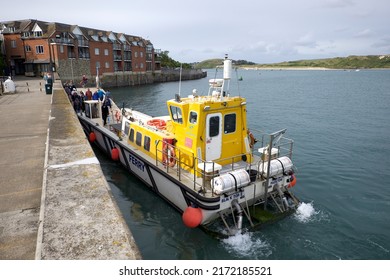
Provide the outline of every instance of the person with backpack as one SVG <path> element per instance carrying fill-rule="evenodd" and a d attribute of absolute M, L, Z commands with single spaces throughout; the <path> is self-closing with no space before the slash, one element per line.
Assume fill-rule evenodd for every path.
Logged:
<path fill-rule="evenodd" d="M 109 107 L 111 110 L 111 102 L 109 97 L 106 97 L 104 101 L 102 107 L 102 116 L 104 124 L 104 126 L 105 126 L 107 122 L 107 118 L 109 114 Z"/>

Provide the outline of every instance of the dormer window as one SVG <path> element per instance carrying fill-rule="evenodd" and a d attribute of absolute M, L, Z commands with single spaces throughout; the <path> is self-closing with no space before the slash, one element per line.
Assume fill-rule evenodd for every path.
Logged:
<path fill-rule="evenodd" d="M 42 37 L 42 31 L 34 31 L 34 37 Z"/>

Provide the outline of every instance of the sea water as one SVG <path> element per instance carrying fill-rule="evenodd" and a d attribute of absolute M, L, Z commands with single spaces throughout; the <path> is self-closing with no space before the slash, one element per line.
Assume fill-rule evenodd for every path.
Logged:
<path fill-rule="evenodd" d="M 387 179 L 390 178 L 390 71 L 381 70 L 359 71 L 239 71 L 238 76 L 243 76 L 243 81 L 231 81 L 230 92 L 247 97 L 248 121 L 250 127 L 271 132 L 287 128 L 286 136 L 294 140 L 293 162 L 297 170 L 297 183 L 293 190 L 301 201 L 296 213 L 279 222 L 257 231 L 246 232 L 224 239 L 217 239 L 198 229 L 188 229 L 182 223 L 180 214 L 150 190 L 141 182 L 107 157 L 97 152 L 102 168 L 124 217 L 132 232 L 144 259 L 366 259 L 390 259 L 390 185 Z M 136 109 L 154 116 L 167 115 L 166 100 L 173 98 L 180 88 L 177 82 L 145 86 L 111 89 L 112 95 L 117 104 Z M 208 86 L 207 80 L 216 76 L 213 69 L 204 80 L 186 81 L 181 84 L 181 96 L 188 96 L 195 87 L 200 94 L 207 94 Z"/>

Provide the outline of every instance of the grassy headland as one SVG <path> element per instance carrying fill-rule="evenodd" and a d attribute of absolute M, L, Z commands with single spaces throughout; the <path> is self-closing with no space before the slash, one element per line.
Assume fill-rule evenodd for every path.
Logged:
<path fill-rule="evenodd" d="M 357 56 L 339 57 L 323 59 L 289 61 L 277 63 L 269 64 L 259 64 L 251 63 L 245 64 L 245 61 L 237 61 L 240 63 L 233 62 L 236 67 L 249 68 L 296 68 L 316 68 L 339 69 L 367 69 L 390 68 L 390 55 L 371 55 L 367 56 Z M 210 69 L 222 64 L 223 59 L 211 59 L 200 62 L 196 66 L 196 68 Z"/>

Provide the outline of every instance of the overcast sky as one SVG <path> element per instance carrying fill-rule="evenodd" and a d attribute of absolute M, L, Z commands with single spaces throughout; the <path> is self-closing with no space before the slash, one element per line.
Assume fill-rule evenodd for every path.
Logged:
<path fill-rule="evenodd" d="M 279 62 L 292 60 L 354 55 L 390 54 L 390 0 L 228 0 L 147 0 L 135 1 L 127 0 L 93 1 L 87 0 L 43 1 L 39 0 L 29 1 L 14 0 L 11 5 L 0 10 L 0 21 L 13 20 L 34 19 L 59 22 L 140 36 L 150 40 L 156 49 L 167 50 L 173 59 L 183 62 L 193 62 L 213 58 L 222 58 L 226 52 L 233 59 L 242 59 L 259 63 Z"/>

